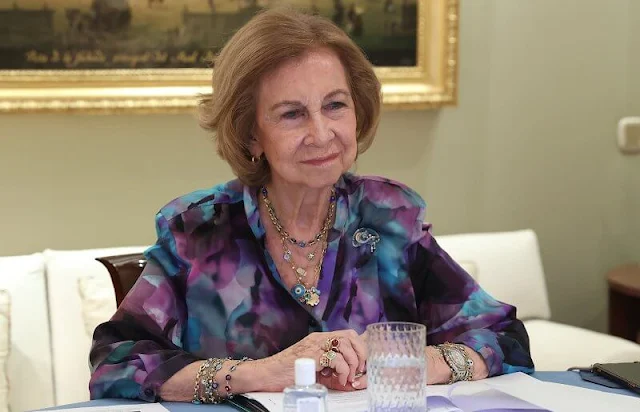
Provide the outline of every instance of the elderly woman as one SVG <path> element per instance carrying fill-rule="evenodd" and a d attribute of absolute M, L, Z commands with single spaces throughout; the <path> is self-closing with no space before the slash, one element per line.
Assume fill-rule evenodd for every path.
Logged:
<path fill-rule="evenodd" d="M 513 307 L 493 299 L 440 247 L 423 221 L 426 205 L 417 193 L 402 184 L 384 178 L 359 176 L 349 173 L 357 157 L 373 143 L 381 106 L 380 85 L 368 60 L 347 35 L 327 20 L 290 11 L 269 11 L 257 15 L 233 36 L 219 54 L 213 76 L 214 96 L 205 98 L 201 106 L 203 127 L 215 132 L 218 152 L 230 165 L 239 179 L 177 198 L 161 209 L 156 217 L 157 242 L 146 251 L 148 265 L 111 320 L 96 328 L 90 359 L 92 367 L 91 398 L 118 397 L 173 401 L 218 402 L 237 393 L 280 390 L 294 382 L 294 359 L 301 357 L 317 358 L 319 382 L 334 389 L 351 390 L 366 388 L 366 325 L 382 321 L 410 321 L 427 325 L 428 382 L 432 385 L 533 369 L 527 334 Z"/>

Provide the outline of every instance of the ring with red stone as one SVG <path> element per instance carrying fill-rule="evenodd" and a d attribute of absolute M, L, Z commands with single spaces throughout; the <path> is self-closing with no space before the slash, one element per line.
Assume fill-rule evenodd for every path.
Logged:
<path fill-rule="evenodd" d="M 325 341 L 324 348 L 322 348 L 326 351 L 333 351 L 338 352 L 339 344 L 340 346 L 340 341 L 338 338 L 334 337 L 333 338 L 329 338 Z"/>

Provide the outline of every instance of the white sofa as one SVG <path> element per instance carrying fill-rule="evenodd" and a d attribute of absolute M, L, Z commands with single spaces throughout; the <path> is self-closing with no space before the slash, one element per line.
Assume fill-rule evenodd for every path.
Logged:
<path fill-rule="evenodd" d="M 0 369 L 5 361 L 7 379 L 0 375 L 0 410 L 22 411 L 87 400 L 89 375 L 88 356 L 92 332 L 96 325 L 108 319 L 115 309 L 115 297 L 107 271 L 94 257 L 142 252 L 146 246 L 72 251 L 47 250 L 42 253 L 25 256 L 0 258 Z M 529 331 L 534 359 L 538 370 L 563 370 L 572 366 L 585 366 L 597 362 L 640 360 L 640 345 L 604 334 L 552 322 L 536 236 L 531 230 L 503 233 L 468 234 L 437 237 L 438 242 L 496 298 L 514 304 Z M 8 406 L 4 398 L 8 387 Z M 9 346 L 2 344 L 11 341 Z"/>
<path fill-rule="evenodd" d="M 0 362 L 4 367 L 0 371 L 0 403 L 0 411 L 24 411 L 44 406 L 54 405 L 51 353 L 51 345 L 44 265 L 44 256 L 40 253 L 32 255 L 0 258 L 0 289 L 4 295 L 0 326 L 0 342 L 0 348 L 3 358 Z"/>
<path fill-rule="evenodd" d="M 90 375 L 88 357 L 93 331 L 97 325 L 109 319 L 116 309 L 115 295 L 109 275 L 105 267 L 94 259 L 98 257 L 142 252 L 146 247 L 121 248 L 68 251 L 45 250 L 43 256 L 45 261 L 48 292 L 49 315 L 52 341 L 51 352 L 53 366 L 53 376 L 55 400 L 57 405 L 89 400 L 88 385 Z"/>
<path fill-rule="evenodd" d="M 530 337 L 531 351 L 537 370 L 565 370 L 571 367 L 585 367 L 597 362 L 620 362 L 640 360 L 640 345 L 609 335 L 551 321 L 551 315 L 542 263 L 536 234 L 531 229 L 522 231 L 464 234 L 435 237 L 439 244 L 478 281 L 483 288 L 496 299 L 516 305 L 518 318 L 523 320 Z"/>

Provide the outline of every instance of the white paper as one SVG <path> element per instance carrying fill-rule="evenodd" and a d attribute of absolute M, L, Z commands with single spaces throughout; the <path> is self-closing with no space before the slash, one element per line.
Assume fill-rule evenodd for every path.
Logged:
<path fill-rule="evenodd" d="M 366 390 L 359 390 L 361 391 L 349 392 L 330 391 L 328 396 L 329 412 L 368 412 L 368 394 Z M 437 402 L 433 396 L 441 396 L 446 397 L 447 387 L 436 387 L 432 392 L 428 386 L 427 394 L 429 405 L 428 412 L 461 412 L 461 410 L 445 400 L 445 402 Z M 430 396 L 433 402 L 429 401 Z"/>
<path fill-rule="evenodd" d="M 329 412 L 368 412 L 368 394 L 367 390 L 363 390 L 348 392 L 330 390 L 327 398 L 328 408 Z M 448 385 L 427 386 L 427 401 L 429 408 L 429 412 L 462 412 L 461 409 L 452 404 L 449 398 L 449 392 L 452 387 Z M 279 412 L 283 410 L 283 405 L 284 395 L 281 393 L 275 393 L 259 392 L 245 395 L 258 401 L 264 405 L 267 409 L 273 412 Z M 463 388 L 462 392 L 467 393 L 471 390 L 487 389 L 486 385 Z"/>
<path fill-rule="evenodd" d="M 640 412 L 640 398 L 624 395 L 615 394 L 568 385 L 540 381 L 522 373 L 517 373 L 497 377 L 485 380 L 486 383 L 504 392 L 556 412 L 600 412 L 604 411 L 627 412 Z"/>
<path fill-rule="evenodd" d="M 366 390 L 361 390 L 359 391 L 349 392 L 329 391 L 328 402 L 328 408 L 330 412 L 336 411 L 339 412 L 364 412 L 368 411 L 368 396 Z"/>
<path fill-rule="evenodd" d="M 600 412 L 605 411 L 628 412 L 640 412 L 640 398 L 609 393 L 572 386 L 540 381 L 522 373 L 514 373 L 472 382 L 460 382 L 453 385 L 427 385 L 427 401 L 429 408 L 429 412 L 457 412 L 461 410 L 445 400 L 452 397 L 475 394 L 485 396 L 485 400 L 500 402 L 502 394 L 490 390 L 496 390 L 520 399 L 538 407 L 555 412 Z M 328 402 L 330 412 L 363 412 L 368 410 L 368 399 L 366 390 L 351 392 L 329 391 Z M 246 395 L 259 401 L 268 409 L 273 412 L 281 412 L 283 408 L 283 393 L 252 393 Z"/>
<path fill-rule="evenodd" d="M 159 403 L 146 403 L 144 404 L 122 405 L 116 405 L 93 407 L 84 407 L 69 409 L 56 409 L 56 412 L 170 412 L 166 408 Z"/>
<path fill-rule="evenodd" d="M 368 398 L 366 390 L 350 392 L 335 391 L 330 390 L 327 398 L 328 410 L 332 412 L 364 412 L 368 411 Z M 260 392 L 258 393 L 250 393 L 244 395 L 260 402 L 270 411 L 275 412 L 279 412 L 283 410 L 283 403 L 284 397 L 283 393 Z"/>
<path fill-rule="evenodd" d="M 330 391 L 327 400 L 329 412 L 368 412 L 368 395 L 366 390 L 361 390 L 352 392 Z M 244 395 L 259 401 L 270 411 L 275 412 L 279 412 L 283 410 L 283 401 L 284 397 L 282 393 L 271 393 L 261 392 L 259 393 L 252 393 Z M 429 412 L 460 412 L 460 409 L 449 404 L 443 404 L 437 403 L 439 405 L 429 406 Z M 446 396 L 448 389 L 445 385 L 440 387 L 428 387 L 428 397 L 434 395 L 439 395 Z"/>

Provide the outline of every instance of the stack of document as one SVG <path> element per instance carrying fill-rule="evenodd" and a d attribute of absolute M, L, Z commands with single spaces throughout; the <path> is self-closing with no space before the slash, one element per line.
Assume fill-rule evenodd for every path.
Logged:
<path fill-rule="evenodd" d="M 561 384 L 543 382 L 521 373 L 515 373 L 473 382 L 461 382 L 451 385 L 428 386 L 427 391 L 428 412 L 505 412 L 509 411 L 552 412 L 600 412 L 605 411 L 628 412 L 640 412 L 640 398 L 603 392 Z M 353 392 L 344 392 L 330 391 L 328 400 L 330 412 L 368 412 L 368 399 L 366 390 Z M 262 403 L 269 411 L 279 412 L 283 411 L 283 394 L 262 392 L 245 395 Z"/>

